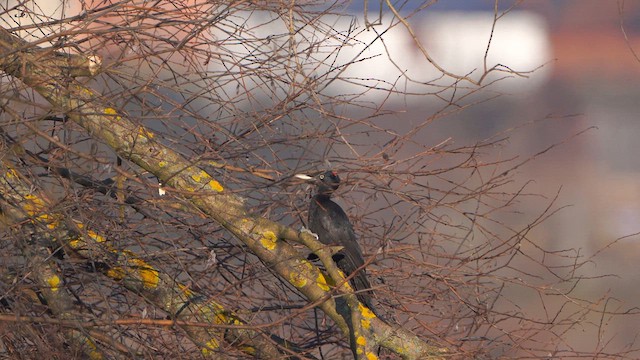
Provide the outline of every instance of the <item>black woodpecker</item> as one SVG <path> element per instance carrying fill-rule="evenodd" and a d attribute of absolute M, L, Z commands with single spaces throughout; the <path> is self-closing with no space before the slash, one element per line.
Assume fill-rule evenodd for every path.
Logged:
<path fill-rule="evenodd" d="M 358 300 L 375 313 L 371 300 L 373 293 L 364 268 L 364 259 L 361 248 L 357 241 L 352 225 L 348 217 L 341 207 L 329 198 L 340 185 L 340 177 L 333 171 L 327 171 L 314 177 L 300 174 L 295 176 L 316 185 L 316 192 L 311 200 L 308 215 L 308 229 L 317 235 L 320 242 L 330 246 L 340 246 L 344 248 L 331 257 L 339 268 L 348 276 L 355 273 L 350 282 L 356 293 Z"/>

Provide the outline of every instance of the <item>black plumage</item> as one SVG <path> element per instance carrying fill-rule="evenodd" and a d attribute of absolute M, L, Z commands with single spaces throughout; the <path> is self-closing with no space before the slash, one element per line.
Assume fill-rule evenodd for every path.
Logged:
<path fill-rule="evenodd" d="M 333 255 L 333 259 L 341 270 L 348 276 L 355 273 L 350 282 L 356 293 L 358 300 L 373 311 L 371 300 L 372 293 L 371 286 L 364 268 L 364 259 L 361 248 L 357 241 L 352 225 L 347 215 L 339 205 L 331 200 L 331 196 L 340 184 L 340 177 L 333 171 L 327 171 L 314 178 L 310 178 L 317 186 L 316 192 L 311 200 L 308 217 L 308 224 L 309 230 L 318 235 L 319 241 L 330 246 L 343 246 L 342 250 Z"/>

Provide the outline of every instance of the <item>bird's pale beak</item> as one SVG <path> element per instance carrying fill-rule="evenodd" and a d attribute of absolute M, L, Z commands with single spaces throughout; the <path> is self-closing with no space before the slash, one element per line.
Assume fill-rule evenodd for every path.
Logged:
<path fill-rule="evenodd" d="M 307 181 L 313 180 L 314 178 L 304 174 L 295 174 L 294 177 Z"/>

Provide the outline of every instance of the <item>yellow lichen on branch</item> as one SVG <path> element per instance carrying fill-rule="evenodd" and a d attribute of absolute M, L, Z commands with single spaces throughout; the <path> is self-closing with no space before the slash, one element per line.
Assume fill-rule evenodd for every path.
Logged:
<path fill-rule="evenodd" d="M 208 187 L 217 192 L 222 192 L 223 188 L 220 183 L 211 177 L 208 173 L 203 170 L 195 170 L 197 171 L 189 176 L 196 182 L 205 185 L 210 186 Z"/>
<path fill-rule="evenodd" d="M 46 280 L 49 285 L 52 292 L 56 292 L 59 290 L 60 284 L 60 279 L 57 275 L 53 275 L 46 279 Z"/>
<path fill-rule="evenodd" d="M 80 83 L 62 82 L 63 74 L 55 72 L 55 68 L 43 68 L 30 56 L 22 54 L 0 62 L 0 69 L 17 78 L 35 90 L 54 106 L 69 113 L 69 119 L 82 127 L 90 134 L 112 148 L 117 154 L 155 175 L 162 183 L 175 188 L 179 191 L 201 211 L 225 227 L 241 241 L 268 266 L 299 289 L 312 301 L 329 300 L 319 304 L 340 327 L 345 334 L 357 335 L 364 325 L 357 320 L 351 330 L 342 316 L 336 313 L 334 300 L 326 296 L 326 282 L 318 281 L 318 269 L 307 261 L 302 259 L 295 249 L 285 241 L 276 241 L 282 234 L 288 231 L 284 226 L 251 215 L 237 196 L 224 190 L 221 184 L 205 171 L 197 167 L 175 150 L 150 140 L 152 136 L 145 129 L 131 121 L 122 113 L 108 106 L 99 94 L 94 94 Z M 146 290 L 156 289 L 161 283 L 159 271 L 141 260 L 121 264 L 124 273 L 114 270 L 112 275 L 124 276 L 131 275 L 128 265 L 138 266 L 137 274 Z M 25 45 L 14 36 L 0 28 L 0 50 L 9 54 L 15 53 L 13 48 Z M 388 342 L 386 337 L 378 337 L 388 347 L 399 353 L 403 350 L 401 344 L 412 343 L 413 348 L 428 347 L 419 338 L 402 333 L 409 341 Z M 371 328 L 380 327 L 380 332 L 391 331 L 389 326 L 381 322 L 374 323 L 372 318 Z M 349 292 L 349 286 L 344 281 L 339 290 Z M 213 190 L 217 194 L 206 194 L 204 190 Z M 205 196 L 190 196 L 196 192 Z M 270 230 L 274 236 L 265 236 Z"/>
<path fill-rule="evenodd" d="M 211 355 L 212 350 L 215 350 L 219 348 L 219 345 L 217 340 L 216 339 L 212 339 L 208 341 L 207 341 L 205 345 L 201 350 L 201 351 L 204 356 L 208 356 Z"/>
<path fill-rule="evenodd" d="M 112 116 L 114 119 L 118 121 L 122 119 L 122 118 L 114 108 L 108 107 L 104 109 L 104 114 L 108 116 Z M 85 91 L 85 94 L 88 94 L 90 97 L 92 94 L 91 92 L 87 93 Z"/>
<path fill-rule="evenodd" d="M 137 272 L 137 275 L 141 280 L 145 289 L 155 289 L 158 285 L 159 280 L 158 271 L 143 260 L 136 258 L 128 260 L 134 266 L 130 267 Z"/>
<path fill-rule="evenodd" d="M 321 289 L 325 291 L 329 291 L 330 289 L 329 284 L 328 286 L 327 280 L 325 276 L 322 272 L 319 272 L 318 275 L 316 283 Z"/>
<path fill-rule="evenodd" d="M 262 246 L 269 250 L 274 250 L 276 246 L 277 237 L 276 236 L 272 231 L 267 231 L 263 233 L 263 237 L 260 240 L 260 244 L 261 242 Z"/>

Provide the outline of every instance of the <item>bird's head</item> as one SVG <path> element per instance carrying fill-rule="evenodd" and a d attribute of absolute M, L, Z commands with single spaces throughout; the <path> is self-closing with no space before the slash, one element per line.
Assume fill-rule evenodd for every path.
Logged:
<path fill-rule="evenodd" d="M 337 173 L 334 171 L 329 170 L 321 173 L 315 176 L 311 176 L 303 174 L 296 174 L 295 176 L 296 178 L 304 180 L 309 183 L 317 185 L 317 194 L 328 195 L 332 194 L 336 190 L 337 190 L 340 184 L 340 179 Z"/>

